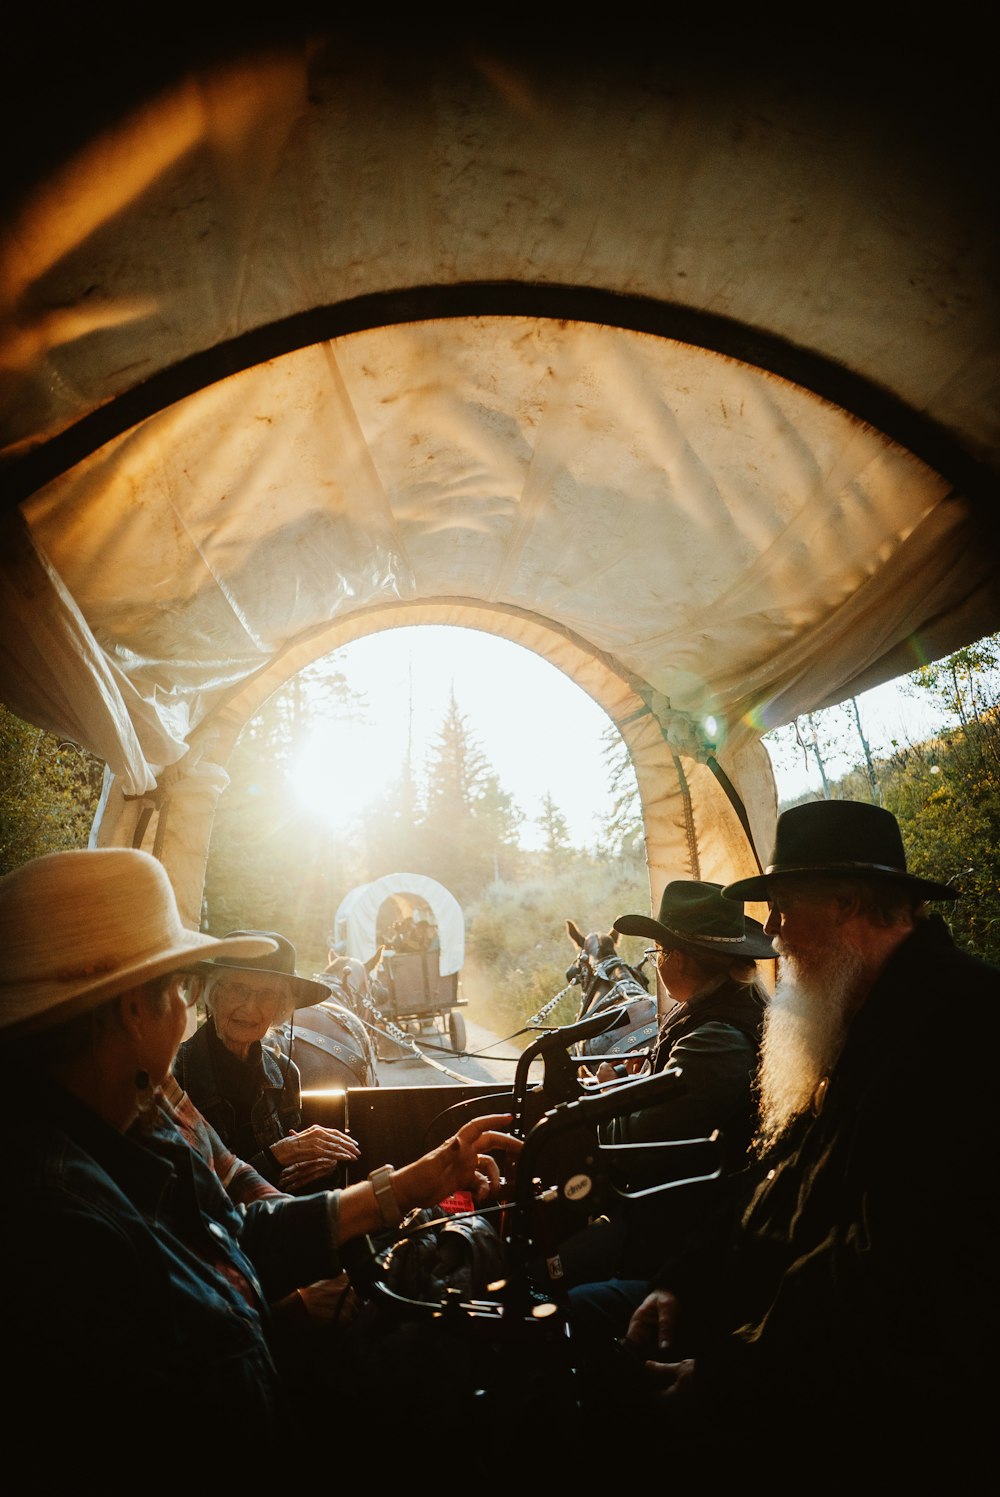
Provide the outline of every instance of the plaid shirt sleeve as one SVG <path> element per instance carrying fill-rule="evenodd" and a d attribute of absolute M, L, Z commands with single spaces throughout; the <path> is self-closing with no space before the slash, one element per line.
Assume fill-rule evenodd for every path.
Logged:
<path fill-rule="evenodd" d="M 175 1124 L 193 1148 L 217 1176 L 234 1204 L 243 1205 L 266 1198 L 281 1197 L 284 1193 L 267 1181 L 247 1163 L 239 1159 L 225 1146 L 220 1137 L 194 1105 L 171 1073 L 161 1088 L 162 1099 Z"/>

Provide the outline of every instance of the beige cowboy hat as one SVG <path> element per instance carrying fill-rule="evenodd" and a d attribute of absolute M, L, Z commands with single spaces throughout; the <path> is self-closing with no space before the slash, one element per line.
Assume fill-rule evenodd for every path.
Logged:
<path fill-rule="evenodd" d="M 188 929 L 182 924 L 171 884 L 162 865 L 149 854 L 135 849 L 110 848 L 62 851 L 42 856 L 0 878 L 0 950 L 5 955 L 0 980 L 0 1033 L 7 1037 L 53 1027 L 136 985 L 216 956 L 256 957 L 272 952 L 275 942 L 261 935 L 217 939 Z"/>

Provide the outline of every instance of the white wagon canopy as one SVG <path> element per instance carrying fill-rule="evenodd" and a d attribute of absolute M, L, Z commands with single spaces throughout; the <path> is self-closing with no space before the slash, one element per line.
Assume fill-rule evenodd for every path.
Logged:
<path fill-rule="evenodd" d="M 773 39 L 765 25 L 594 37 L 462 32 L 392 42 L 328 25 L 292 4 L 267 32 L 242 16 L 238 33 L 163 34 L 142 43 L 112 5 L 58 25 L 12 21 L 3 109 L 17 146 L 0 249 L 3 522 L 0 695 L 21 717 L 80 741 L 110 768 L 97 839 L 153 847 L 169 869 L 187 918 L 196 924 L 215 802 L 235 736 L 269 693 L 309 661 L 375 630 L 427 622 L 479 627 L 538 651 L 588 691 L 616 723 L 633 757 L 644 808 L 652 900 L 669 877 L 738 878 L 769 852 L 776 799 L 763 731 L 879 683 L 1000 627 L 996 509 L 1000 453 L 992 45 L 976 8 L 948 10 L 948 37 L 839 16 L 837 36 Z"/>
<path fill-rule="evenodd" d="M 406 916 L 425 905 L 431 914 L 439 945 L 439 970 L 442 975 L 458 974 L 463 967 L 465 950 L 465 926 L 461 906 L 449 890 L 429 876 L 402 872 L 387 875 L 352 889 L 338 905 L 334 921 L 334 945 L 339 955 L 354 956 L 367 963 L 383 943 L 379 921 L 387 905 L 394 902 L 400 914 Z"/>

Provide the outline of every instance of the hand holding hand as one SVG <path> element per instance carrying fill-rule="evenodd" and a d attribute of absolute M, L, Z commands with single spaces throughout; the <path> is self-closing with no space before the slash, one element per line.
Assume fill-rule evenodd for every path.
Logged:
<path fill-rule="evenodd" d="M 653 1395 L 658 1401 L 685 1395 L 690 1392 L 695 1370 L 694 1359 L 671 1361 L 666 1359 L 676 1338 L 679 1309 L 676 1297 L 669 1291 L 653 1290 L 633 1313 L 625 1339 L 626 1344 L 638 1355 L 645 1358 L 644 1366 L 646 1375 L 653 1387 Z"/>

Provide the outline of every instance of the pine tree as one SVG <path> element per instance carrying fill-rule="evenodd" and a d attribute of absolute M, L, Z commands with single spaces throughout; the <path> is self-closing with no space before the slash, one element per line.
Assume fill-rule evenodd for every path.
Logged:
<path fill-rule="evenodd" d="M 427 776 L 427 816 L 429 821 L 442 822 L 450 818 L 463 819 L 471 816 L 481 784 L 488 771 L 487 759 L 470 733 L 466 717 L 460 712 L 452 690 L 447 711 L 431 751 Z"/>
<path fill-rule="evenodd" d="M 428 871 L 462 900 L 476 896 L 491 881 L 512 877 L 516 871 L 518 828 L 524 816 L 502 784 L 469 728 L 452 691 L 445 717 L 431 750 L 427 773 L 426 811 L 423 824 Z"/>
<path fill-rule="evenodd" d="M 641 861 L 644 856 L 644 828 L 641 801 L 634 769 L 626 744 L 613 724 L 609 723 L 602 733 L 603 756 L 608 772 L 611 810 L 601 823 L 600 842 L 607 856 Z"/>
<path fill-rule="evenodd" d="M 567 819 L 557 805 L 549 792 L 543 797 L 541 815 L 536 819 L 536 823 L 542 831 L 545 839 L 543 851 L 549 871 L 554 874 L 560 872 L 572 861 L 573 853 L 569 838 Z"/>
<path fill-rule="evenodd" d="M 428 873 L 423 810 L 416 783 L 407 763 L 400 778 L 384 792 L 376 803 L 369 807 L 363 827 L 363 843 L 366 857 L 364 873 L 359 883 L 397 872 Z"/>

